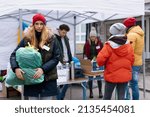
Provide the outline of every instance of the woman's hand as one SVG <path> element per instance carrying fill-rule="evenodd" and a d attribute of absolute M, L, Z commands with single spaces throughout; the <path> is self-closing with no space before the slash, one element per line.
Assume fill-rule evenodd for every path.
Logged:
<path fill-rule="evenodd" d="M 24 71 L 21 70 L 23 69 L 17 68 L 15 69 L 15 73 L 18 79 L 23 80 L 25 79 L 23 77 Z"/>
<path fill-rule="evenodd" d="M 36 70 L 35 68 L 36 72 L 33 77 L 33 78 L 37 79 L 35 78 L 40 78 L 43 73 L 44 73 L 42 69 L 41 68 L 37 68 Z"/>

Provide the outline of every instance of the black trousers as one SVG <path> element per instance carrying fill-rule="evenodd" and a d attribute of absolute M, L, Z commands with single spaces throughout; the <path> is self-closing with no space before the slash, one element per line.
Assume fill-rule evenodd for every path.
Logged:
<path fill-rule="evenodd" d="M 101 91 L 102 88 L 102 81 L 101 80 L 97 80 L 98 87 L 99 91 L 99 94 L 102 90 Z M 90 92 L 92 92 L 93 84 L 93 80 L 89 80 L 88 83 Z"/>
<path fill-rule="evenodd" d="M 117 94 L 117 99 L 120 100 L 124 100 L 125 98 L 125 92 L 127 85 L 128 82 L 122 83 L 115 83 L 107 82 L 106 80 L 105 85 L 104 98 L 102 99 L 107 100 L 111 100 L 112 94 L 115 88 L 116 88 Z"/>

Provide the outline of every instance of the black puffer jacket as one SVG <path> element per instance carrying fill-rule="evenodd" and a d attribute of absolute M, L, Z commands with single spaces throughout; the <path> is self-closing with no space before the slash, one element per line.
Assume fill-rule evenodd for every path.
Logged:
<path fill-rule="evenodd" d="M 64 39 L 67 50 L 68 57 L 69 61 L 69 64 L 72 60 L 72 56 L 69 42 L 69 38 L 66 36 L 65 35 Z M 58 41 L 60 47 L 61 53 L 61 58 L 60 60 L 62 63 L 63 59 L 63 55 L 64 51 L 63 53 L 63 47 L 62 43 L 61 38 L 59 35 L 55 34 L 56 37 Z"/>
<path fill-rule="evenodd" d="M 45 77 L 45 80 L 56 79 L 57 79 L 57 75 L 56 66 L 57 65 L 60 58 L 60 51 L 58 47 L 58 42 L 56 38 L 54 36 L 54 38 L 49 40 L 49 42 L 45 45 L 47 46 L 51 49 L 48 51 L 44 49 L 39 49 L 39 53 L 40 52 L 42 56 L 42 60 L 43 64 L 41 68 L 43 69 Z M 20 48 L 20 47 L 24 47 L 27 46 L 27 41 L 23 39 L 11 55 L 10 60 L 11 66 L 14 72 L 15 68 L 19 68 L 18 63 L 16 61 L 16 55 L 15 57 L 16 50 Z"/>
<path fill-rule="evenodd" d="M 56 79 L 58 78 L 57 73 L 56 65 L 58 64 L 60 57 L 60 51 L 57 40 L 54 35 L 51 40 L 50 38 L 49 41 L 49 42 L 45 45 L 50 47 L 50 49 L 51 50 L 47 51 L 43 49 L 39 49 L 40 54 L 41 52 L 42 58 L 43 63 L 41 68 L 43 69 L 45 77 L 45 81 L 43 83 L 34 85 L 29 85 L 24 87 L 24 92 L 25 96 L 38 96 L 40 94 L 42 96 L 49 96 L 56 95 L 57 93 L 57 84 Z M 27 44 L 27 42 L 24 38 L 13 52 L 10 57 L 10 63 L 13 70 L 14 72 L 16 68 L 19 68 L 18 63 L 16 61 L 16 50 L 20 48 L 21 47 L 25 47 Z"/>

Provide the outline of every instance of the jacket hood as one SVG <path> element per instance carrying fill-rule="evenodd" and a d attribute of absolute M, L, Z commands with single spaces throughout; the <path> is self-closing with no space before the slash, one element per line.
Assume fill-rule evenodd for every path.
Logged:
<path fill-rule="evenodd" d="M 144 37 L 144 32 L 141 28 L 140 26 L 134 26 L 130 28 L 128 32 L 132 33 L 130 32 L 132 32 L 136 33 L 142 37 L 143 35 Z"/>
<path fill-rule="evenodd" d="M 114 53 L 115 53 L 119 56 L 123 56 L 127 55 L 130 51 L 128 47 L 130 44 L 130 43 L 127 39 L 126 41 L 126 36 L 122 35 L 124 36 L 116 36 L 110 37 L 108 42 L 107 42 L 111 47 L 112 48 Z M 120 45 L 120 40 L 122 40 L 121 44 Z M 119 44 L 118 41 L 115 40 L 119 40 Z"/>
<path fill-rule="evenodd" d="M 121 45 L 125 44 L 127 40 L 127 36 L 123 35 L 114 35 L 110 37 L 109 40 L 110 41 L 112 41 L 120 45 Z"/>

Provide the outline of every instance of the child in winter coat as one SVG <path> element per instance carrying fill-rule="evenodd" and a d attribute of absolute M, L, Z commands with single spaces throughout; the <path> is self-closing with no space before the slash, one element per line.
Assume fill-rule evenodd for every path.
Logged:
<path fill-rule="evenodd" d="M 113 91 L 116 87 L 117 92 L 118 100 L 124 100 L 125 90 L 127 86 L 127 83 L 131 80 L 132 76 L 132 66 L 134 62 L 134 54 L 133 49 L 130 43 L 130 41 L 128 41 L 126 35 L 125 37 L 126 27 L 121 23 L 115 23 L 110 27 L 109 31 L 112 35 L 109 39 L 105 44 L 101 51 L 99 53 L 97 57 L 97 62 L 99 66 L 105 66 L 104 76 L 105 82 L 104 100 L 110 100 L 112 96 Z"/>

